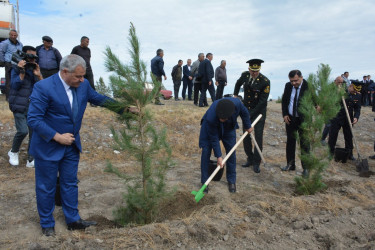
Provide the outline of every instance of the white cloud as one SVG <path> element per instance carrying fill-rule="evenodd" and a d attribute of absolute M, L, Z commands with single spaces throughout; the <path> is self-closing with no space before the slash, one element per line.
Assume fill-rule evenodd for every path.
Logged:
<path fill-rule="evenodd" d="M 72 48 L 78 44 L 82 35 L 90 36 L 90 46 L 92 53 L 92 63 L 95 79 L 109 74 L 105 72 L 102 53 L 108 44 L 124 61 L 128 61 L 127 48 L 127 37 L 130 20 L 135 24 L 142 47 L 142 57 L 148 64 L 158 48 L 163 48 L 165 52 L 165 68 L 168 78 L 166 86 L 172 90 L 172 83 L 169 72 L 179 59 L 183 59 L 185 64 L 187 57 L 195 61 L 199 52 L 210 52 L 214 54 L 213 67 L 217 67 L 222 59 L 227 59 L 228 86 L 224 92 L 231 93 L 235 83 L 242 71 L 247 70 L 246 61 L 252 58 L 262 58 L 265 62 L 261 71 L 271 79 L 271 93 L 274 97 L 281 96 L 288 73 L 291 69 L 299 68 L 306 75 L 317 70 L 319 63 L 328 63 L 333 69 L 332 77 L 348 70 L 354 78 L 360 78 L 364 72 L 371 74 L 374 70 L 371 59 L 375 56 L 373 48 L 375 22 L 372 13 L 375 3 L 370 1 L 342 1 L 338 0 L 328 1 L 247 1 L 174 1 L 120 0 L 104 2 L 100 0 L 85 1 L 81 0 L 48 0 L 35 4 L 34 8 L 23 9 L 21 0 L 21 39 L 24 44 L 39 45 L 43 35 L 50 35 L 54 40 L 54 45 L 64 55 L 69 54 Z"/>

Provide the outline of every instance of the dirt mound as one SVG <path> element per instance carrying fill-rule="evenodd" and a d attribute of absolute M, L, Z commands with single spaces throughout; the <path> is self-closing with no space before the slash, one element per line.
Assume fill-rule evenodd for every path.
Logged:
<path fill-rule="evenodd" d="M 91 221 L 95 221 L 98 223 L 95 227 L 97 231 L 101 231 L 106 229 L 110 229 L 119 228 L 122 226 L 113 221 L 108 219 L 103 216 L 99 215 L 91 215 L 87 220 Z"/>
<path fill-rule="evenodd" d="M 188 191 L 177 191 L 172 198 L 164 202 L 161 206 L 161 212 L 156 222 L 162 222 L 168 220 L 182 219 L 190 216 L 193 212 L 201 209 L 205 206 L 215 204 L 215 197 L 211 196 L 207 196 L 203 198 L 197 203 L 194 198 L 194 196 Z"/>

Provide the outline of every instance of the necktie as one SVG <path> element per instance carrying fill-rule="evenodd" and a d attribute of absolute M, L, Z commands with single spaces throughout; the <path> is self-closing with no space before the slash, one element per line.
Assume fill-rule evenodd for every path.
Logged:
<path fill-rule="evenodd" d="M 249 82 L 249 86 L 251 86 L 253 82 L 253 78 L 250 78 Z"/>
<path fill-rule="evenodd" d="M 72 94 L 73 97 L 72 108 L 73 119 L 75 120 L 78 113 L 78 106 L 77 97 L 76 88 L 72 87 L 70 87 Z"/>
<path fill-rule="evenodd" d="M 295 92 L 295 94 L 293 104 L 293 117 L 296 117 L 297 113 L 297 107 L 298 91 L 298 86 L 297 88 L 295 87 L 294 86 Z"/>

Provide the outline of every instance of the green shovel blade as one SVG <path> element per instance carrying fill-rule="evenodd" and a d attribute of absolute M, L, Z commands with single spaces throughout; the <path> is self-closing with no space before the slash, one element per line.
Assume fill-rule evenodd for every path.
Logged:
<path fill-rule="evenodd" d="M 192 191 L 191 194 L 195 195 L 195 199 L 197 203 L 204 197 L 204 190 L 206 189 L 207 185 L 206 186 L 205 183 L 199 191 Z"/>

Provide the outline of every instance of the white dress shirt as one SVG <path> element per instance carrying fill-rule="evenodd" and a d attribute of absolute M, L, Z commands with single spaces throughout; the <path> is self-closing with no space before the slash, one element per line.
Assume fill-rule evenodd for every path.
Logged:
<path fill-rule="evenodd" d="M 293 107 L 295 95 L 297 94 L 297 101 L 296 106 L 298 103 L 298 101 L 300 92 L 303 82 L 304 81 L 302 81 L 298 88 L 292 87 L 292 93 L 291 91 L 290 101 L 288 107 L 289 115 L 293 116 Z M 299 115 L 297 111 L 296 113 L 296 117 L 299 117 Z"/>
<path fill-rule="evenodd" d="M 63 84 L 63 86 L 65 90 L 69 100 L 71 108 L 72 108 L 73 101 L 73 97 L 72 92 L 69 85 L 63 80 L 60 74 L 60 72 L 58 73 L 59 77 Z"/>

